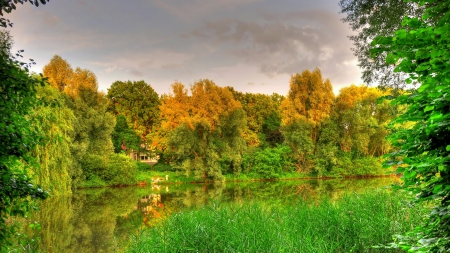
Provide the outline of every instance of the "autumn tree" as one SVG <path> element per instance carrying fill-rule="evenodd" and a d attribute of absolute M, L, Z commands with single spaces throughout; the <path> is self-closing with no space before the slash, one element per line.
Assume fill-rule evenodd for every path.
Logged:
<path fill-rule="evenodd" d="M 328 79 L 324 80 L 319 69 L 315 68 L 312 73 L 308 70 L 303 71 L 302 74 L 296 74 L 291 77 L 290 84 L 290 89 L 287 98 L 281 103 L 282 113 L 282 120 L 284 125 L 288 125 L 299 120 L 303 120 L 312 125 L 311 138 L 314 144 L 316 141 L 319 127 L 321 122 L 328 117 L 334 100 L 334 96 L 331 83 Z"/>
<path fill-rule="evenodd" d="M 387 127 L 394 115 L 392 108 L 387 100 L 379 103 L 378 99 L 389 94 L 388 90 L 384 92 L 376 88 L 371 88 L 364 86 L 358 86 L 352 85 L 341 89 L 339 94 L 336 99 L 336 117 L 335 121 L 338 123 L 340 131 L 340 147 L 343 151 L 348 152 L 353 151 L 356 156 L 380 156 L 386 154 L 389 150 L 390 145 L 385 139 L 388 133 Z"/>
<path fill-rule="evenodd" d="M 282 132 L 285 140 L 285 144 L 291 148 L 293 157 L 297 162 L 296 164 L 299 171 L 309 172 L 313 165 L 313 157 L 315 145 L 317 140 L 321 124 L 324 120 L 328 118 L 334 101 L 334 95 L 332 89 L 331 83 L 328 79 L 324 80 L 319 69 L 316 68 L 313 72 L 306 70 L 299 74 L 292 75 L 290 82 L 290 89 L 287 98 L 282 101 L 280 106 L 282 114 Z"/>
<path fill-rule="evenodd" d="M 61 90 L 62 85 L 57 83 L 58 80 L 64 80 L 63 94 L 65 94 L 65 103 L 73 112 L 76 119 L 73 123 L 74 133 L 70 147 L 73 158 L 73 167 L 72 176 L 73 184 L 78 185 L 86 176 L 86 171 L 83 171 L 83 165 L 92 160 L 101 160 L 104 166 L 106 166 L 109 154 L 113 152 L 113 146 L 111 138 L 111 134 L 115 125 L 115 118 L 111 113 L 107 112 L 108 106 L 108 100 L 104 94 L 98 91 L 98 83 L 95 74 L 90 70 L 77 67 L 75 70 L 71 69 L 69 64 L 64 60 L 59 57 L 55 56 L 51 62 L 43 68 L 49 70 L 58 69 L 58 64 L 64 66 L 64 71 L 60 73 L 49 71 L 45 73 L 55 76 L 48 76 L 54 83 L 50 85 Z"/>
<path fill-rule="evenodd" d="M 245 148 L 245 142 L 241 136 L 245 126 L 244 113 L 239 102 L 234 99 L 232 94 L 228 89 L 219 87 L 209 79 L 197 81 L 191 88 L 191 96 L 187 96 L 187 92 L 182 84 L 177 83 L 173 85 L 173 93 L 164 98 L 161 108 L 162 127 L 170 131 L 166 138 L 166 142 L 168 147 L 167 152 L 171 152 L 177 156 L 182 167 L 188 171 L 193 171 L 197 177 L 219 179 L 223 178 L 223 172 L 232 172 L 239 173 L 242 152 Z M 180 115 L 175 124 L 169 123 L 176 115 Z"/>
<path fill-rule="evenodd" d="M 244 132 L 244 138 L 249 146 L 259 146 L 268 144 L 268 145 L 273 146 L 277 143 L 281 144 L 284 141 L 280 131 L 281 119 L 280 104 L 284 97 L 277 94 L 269 95 L 257 93 L 244 93 L 236 91 L 231 87 L 227 87 L 232 93 L 235 99 L 240 102 L 244 111 L 246 116 L 247 126 L 246 130 Z"/>
<path fill-rule="evenodd" d="M 73 70 L 69 63 L 64 59 L 57 55 L 55 55 L 50 61 L 50 63 L 46 65 L 43 69 L 43 75 L 47 77 L 49 82 L 51 86 L 57 88 L 60 92 L 64 91 L 65 87 L 69 85 L 73 72 Z"/>

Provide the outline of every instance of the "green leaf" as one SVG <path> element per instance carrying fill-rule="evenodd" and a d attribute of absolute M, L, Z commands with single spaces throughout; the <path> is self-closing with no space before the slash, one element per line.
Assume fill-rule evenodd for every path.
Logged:
<path fill-rule="evenodd" d="M 447 145 L 446 147 L 446 151 L 450 151 L 450 145 Z"/>
<path fill-rule="evenodd" d="M 424 112 L 435 110 L 433 109 L 435 108 L 434 105 L 430 105 L 425 107 Z"/>
<path fill-rule="evenodd" d="M 442 184 L 438 184 L 440 185 L 435 185 L 433 189 L 433 193 L 438 193 L 442 190 L 443 186 Z"/>
<path fill-rule="evenodd" d="M 430 85 L 431 84 L 423 84 L 419 87 L 418 91 L 421 92 L 422 92 L 427 89 Z"/>
<path fill-rule="evenodd" d="M 435 120 L 439 119 L 443 117 L 443 114 L 442 113 L 438 113 L 436 114 L 432 114 L 430 118 L 430 120 Z"/>

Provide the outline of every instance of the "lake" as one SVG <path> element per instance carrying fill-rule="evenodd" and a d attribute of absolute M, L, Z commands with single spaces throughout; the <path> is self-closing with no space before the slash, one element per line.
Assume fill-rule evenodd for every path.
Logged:
<path fill-rule="evenodd" d="M 356 179 L 310 180 L 290 180 L 258 182 L 203 184 L 157 185 L 145 187 L 132 187 L 87 189 L 77 190 L 72 196 L 60 197 L 53 197 L 40 203 L 40 210 L 31 214 L 31 221 L 38 221 L 41 225 L 41 250 L 48 252 L 75 252 L 79 253 L 100 252 L 113 252 L 127 241 L 130 235 L 135 234 L 145 226 L 152 226 L 174 213 L 200 207 L 215 202 L 225 202 L 244 203 L 254 201 L 270 205 L 288 205 L 293 202 L 304 201 L 319 201 L 327 197 L 338 202 L 340 197 L 347 193 L 378 189 L 399 180 L 394 177 Z"/>

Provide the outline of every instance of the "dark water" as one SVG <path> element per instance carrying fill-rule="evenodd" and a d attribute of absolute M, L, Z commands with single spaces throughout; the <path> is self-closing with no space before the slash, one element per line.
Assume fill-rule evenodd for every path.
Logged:
<path fill-rule="evenodd" d="M 209 184 L 191 184 L 145 187 L 108 188 L 79 190 L 69 197 L 53 197 L 40 203 L 40 210 L 31 215 L 31 220 L 37 220 L 41 225 L 41 250 L 47 252 L 74 252 L 78 253 L 101 252 L 120 252 L 119 248 L 141 229 L 145 226 L 152 226 L 174 213 L 191 208 L 198 208 L 212 202 L 232 202 L 243 203 L 253 201 L 263 202 L 268 205 L 287 205 L 293 202 L 302 201 L 319 201 L 324 198 L 338 200 L 344 193 L 369 191 L 386 186 L 394 182 L 396 178 L 375 178 L 369 179 L 335 180 L 295 180 L 272 182 L 260 182 Z"/>

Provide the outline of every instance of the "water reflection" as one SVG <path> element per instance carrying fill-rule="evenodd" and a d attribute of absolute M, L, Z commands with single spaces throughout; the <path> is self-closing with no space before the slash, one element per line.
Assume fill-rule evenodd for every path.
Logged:
<path fill-rule="evenodd" d="M 252 201 L 262 202 L 267 205 L 286 205 L 298 201 L 319 201 L 324 198 L 338 199 L 347 192 L 361 192 L 365 190 L 378 188 L 394 183 L 395 178 L 379 178 L 375 179 L 341 180 L 328 180 L 259 182 L 206 184 L 158 185 L 144 188 L 134 187 L 79 190 L 71 197 L 53 197 L 41 203 L 39 212 L 32 214 L 31 221 L 37 220 L 41 225 L 41 250 L 48 252 L 114 252 L 117 246 L 122 247 L 128 240 L 130 235 L 136 234 L 144 226 L 153 226 L 172 214 L 179 211 L 192 208 L 198 208 L 213 201 L 224 202 L 244 203 Z"/>

